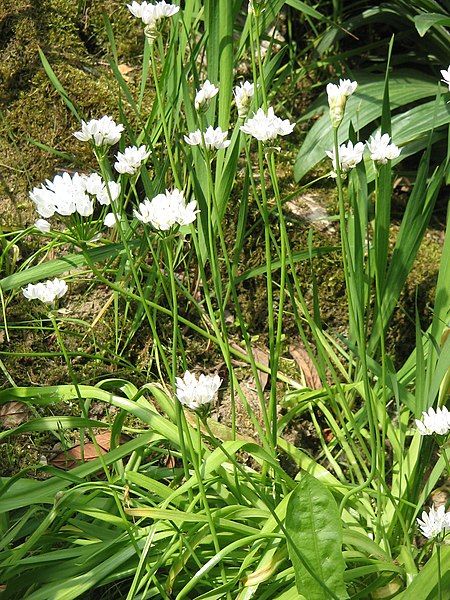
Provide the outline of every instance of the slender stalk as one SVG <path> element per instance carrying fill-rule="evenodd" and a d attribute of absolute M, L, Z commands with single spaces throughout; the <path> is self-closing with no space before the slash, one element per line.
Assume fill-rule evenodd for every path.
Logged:
<path fill-rule="evenodd" d="M 437 542 L 436 547 L 437 557 L 438 579 L 438 600 L 443 600 L 442 591 L 442 581 L 441 560 L 441 547 L 440 542 Z"/>

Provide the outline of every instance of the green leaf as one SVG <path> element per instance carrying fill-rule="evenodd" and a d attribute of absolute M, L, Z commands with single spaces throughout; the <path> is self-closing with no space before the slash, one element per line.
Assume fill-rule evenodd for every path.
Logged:
<path fill-rule="evenodd" d="M 87 250 L 85 253 L 70 254 L 62 258 L 53 260 L 43 263 L 6 277 L 0 280 L 0 291 L 6 291 L 13 290 L 33 282 L 53 277 L 60 275 L 69 270 L 83 267 L 88 264 L 85 255 L 88 255 L 90 260 L 94 263 L 117 257 L 124 249 L 122 242 L 115 244 L 111 244 Z M 128 242 L 130 246 L 138 245 L 138 240 Z"/>
<path fill-rule="evenodd" d="M 385 86 L 385 80 L 383 76 L 371 76 L 355 74 L 355 78 L 358 82 L 358 87 L 355 93 L 348 99 L 345 115 L 339 130 L 339 144 L 348 141 L 350 122 L 354 127 L 358 131 L 380 117 L 382 113 L 383 98 Z M 333 132 L 327 110 L 312 127 L 308 133 L 297 157 L 294 170 L 295 180 L 299 180 L 326 156 L 326 150 L 333 148 Z M 391 111 L 415 101 L 434 96 L 437 91 L 437 83 L 434 79 L 426 78 L 415 71 L 404 70 L 389 78 L 389 94 Z M 396 119 L 404 119 L 402 114 L 392 120 L 393 137 L 396 143 L 402 143 L 413 141 L 419 134 L 413 128 L 421 126 L 420 116 L 413 113 L 411 117 L 412 123 L 407 122 L 407 133 L 400 142 L 396 138 L 394 134 Z M 322 105 L 326 105 L 325 97 Z M 431 129 L 432 125 L 427 128 Z"/>
<path fill-rule="evenodd" d="M 438 589 L 438 578 L 437 555 L 435 552 L 432 557 L 425 566 L 414 579 L 405 592 L 395 597 L 399 600 L 436 600 L 438 597 L 437 593 Z M 441 569 L 442 573 L 441 586 L 445 594 L 450 588 L 450 547 L 442 546 L 441 551 Z M 449 597 L 447 595 L 442 597 Z"/>
<path fill-rule="evenodd" d="M 289 500 L 286 516 L 286 527 L 290 538 L 288 542 L 289 555 L 295 570 L 298 593 L 307 594 L 308 600 L 330 600 L 330 594 L 326 591 L 326 587 L 333 591 L 335 598 L 343 599 L 348 598 L 343 577 L 345 568 L 342 552 L 342 531 L 341 522 L 337 505 L 330 491 L 325 486 L 312 476 L 307 473 L 303 473 L 300 481 Z M 298 555 L 300 550 L 315 574 L 322 584 L 314 578 Z"/>
<path fill-rule="evenodd" d="M 436 13 L 424 13 L 415 17 L 414 20 L 415 26 L 420 36 L 423 37 L 428 30 L 432 27 L 437 25 L 442 26 L 450 26 L 450 16 Z"/>

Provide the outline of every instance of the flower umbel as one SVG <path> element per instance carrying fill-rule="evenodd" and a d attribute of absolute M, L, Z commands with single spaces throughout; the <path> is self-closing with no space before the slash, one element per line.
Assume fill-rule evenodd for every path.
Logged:
<path fill-rule="evenodd" d="M 254 84 L 247 81 L 243 81 L 240 85 L 235 87 L 233 93 L 234 93 L 235 101 L 238 112 L 239 117 L 243 118 L 247 115 L 250 104 L 252 99 L 254 95 Z"/>
<path fill-rule="evenodd" d="M 143 163 L 147 160 L 151 153 L 144 145 L 139 147 L 133 146 L 125 148 L 124 153 L 117 153 L 117 161 L 114 166 L 119 173 L 133 175 L 139 170 Z"/>
<path fill-rule="evenodd" d="M 114 120 L 106 115 L 99 119 L 93 119 L 87 122 L 81 120 L 81 130 L 74 133 L 73 135 L 80 141 L 92 141 L 97 147 L 106 146 L 111 146 L 118 142 L 125 127 L 121 124 L 116 124 Z"/>
<path fill-rule="evenodd" d="M 344 144 L 339 147 L 339 164 L 341 173 L 345 173 L 356 166 L 362 160 L 364 149 L 364 145 L 361 141 L 353 145 L 352 141 L 348 141 L 346 145 Z M 331 159 L 334 170 L 336 170 L 336 159 L 334 149 L 330 151 L 326 151 L 327 156 Z M 336 172 L 332 171 L 331 176 L 336 178 Z"/>
<path fill-rule="evenodd" d="M 353 82 L 348 79 L 342 80 L 341 78 L 338 85 L 331 83 L 328 84 L 326 88 L 328 99 L 330 115 L 330 119 L 333 127 L 338 127 L 342 120 L 344 115 L 346 103 L 349 96 L 353 94 L 357 87 L 357 82 Z"/>
<path fill-rule="evenodd" d="M 208 80 L 206 80 L 202 86 L 197 90 L 194 103 L 196 110 L 206 107 L 210 100 L 218 94 L 219 88 L 217 87 Z"/>
<path fill-rule="evenodd" d="M 422 519 L 417 519 L 417 523 L 423 535 L 429 539 L 435 538 L 442 533 L 446 534 L 445 530 L 450 528 L 450 512 L 445 512 L 445 506 L 442 505 L 437 508 L 431 507 L 428 514 L 424 511 L 422 513 Z"/>
<path fill-rule="evenodd" d="M 448 86 L 449 92 L 450 90 L 450 64 L 447 70 L 441 70 L 442 80 Z"/>
<path fill-rule="evenodd" d="M 175 189 L 172 191 L 166 190 L 165 194 L 159 194 L 150 201 L 147 197 L 143 202 L 139 204 L 139 211 L 134 210 L 134 214 L 137 219 L 144 223 L 149 223 L 156 229 L 163 231 L 167 231 L 177 224 L 181 226 L 190 224 L 195 221 L 197 212 L 196 208 L 197 204 L 195 200 L 191 201 L 186 205 L 182 191 Z"/>
<path fill-rule="evenodd" d="M 371 158 L 375 162 L 381 164 L 386 164 L 388 160 L 396 159 L 401 153 L 401 149 L 391 142 L 391 137 L 387 134 L 382 135 L 380 131 L 377 131 L 375 135 L 371 137 L 367 143 Z"/>
<path fill-rule="evenodd" d="M 214 128 L 210 125 L 203 134 L 203 140 L 202 137 L 202 133 L 199 129 L 194 132 L 190 132 L 188 136 L 184 135 L 184 139 L 190 146 L 202 145 L 204 140 L 205 147 L 209 150 L 216 149 L 218 150 L 226 148 L 231 144 L 230 140 L 227 140 L 228 131 L 222 131 L 221 127 Z"/>
<path fill-rule="evenodd" d="M 141 19 L 145 26 L 144 32 L 151 42 L 156 39 L 158 33 L 157 28 L 160 21 L 165 18 L 168 18 L 174 15 L 180 10 L 179 6 L 168 3 L 162 0 L 154 4 L 144 1 L 140 4 L 134 0 L 131 4 L 127 5 L 128 8 L 133 15 L 134 16 Z"/>
<path fill-rule="evenodd" d="M 45 303 L 52 303 L 66 294 L 68 287 L 65 281 L 55 278 L 55 279 L 37 283 L 38 284 L 30 284 L 22 289 L 23 295 L 29 300 L 37 299 Z"/>
<path fill-rule="evenodd" d="M 176 377 L 176 395 L 181 404 L 185 405 L 192 410 L 196 410 L 210 403 L 217 397 L 217 393 L 223 380 L 217 374 L 213 376 L 201 374 L 198 379 L 193 373 L 186 371 L 183 378 Z"/>
<path fill-rule="evenodd" d="M 295 124 L 289 122 L 289 120 L 283 120 L 275 115 L 273 108 L 269 107 L 266 115 L 262 108 L 258 109 L 254 116 L 243 125 L 240 128 L 243 132 L 251 135 L 260 141 L 265 142 L 274 140 L 279 135 L 284 136 L 289 134 L 293 131 Z"/>
<path fill-rule="evenodd" d="M 62 216 L 68 216 L 78 212 L 82 216 L 90 216 L 93 212 L 93 203 L 86 191 L 83 177 L 77 173 L 72 176 L 66 172 L 61 175 L 56 175 L 52 181 L 48 180 L 39 187 L 35 187 L 29 194 L 30 198 L 34 203 L 37 211 L 40 216 L 46 219 L 58 213 Z"/>
<path fill-rule="evenodd" d="M 446 435 L 450 430 L 450 413 L 446 407 L 438 408 L 435 410 L 432 406 L 428 410 L 422 413 L 422 420 L 416 419 L 415 422 L 418 430 L 421 435 L 431 435 L 435 434 L 442 435 Z"/>

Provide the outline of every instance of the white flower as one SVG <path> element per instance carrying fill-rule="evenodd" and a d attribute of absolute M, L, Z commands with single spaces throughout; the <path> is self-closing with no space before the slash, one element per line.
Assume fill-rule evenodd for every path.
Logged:
<path fill-rule="evenodd" d="M 143 203 L 139 204 L 139 211 L 134 210 L 134 214 L 137 219 L 144 223 L 149 223 L 155 228 L 162 231 L 166 231 L 177 224 L 181 226 L 190 224 L 195 221 L 197 210 L 196 211 L 197 204 L 195 200 L 190 202 L 186 205 L 182 191 L 175 189 L 172 191 L 166 190 L 165 194 L 159 194 L 150 201 L 147 197 Z"/>
<path fill-rule="evenodd" d="M 326 88 L 330 110 L 330 117 L 333 127 L 337 127 L 343 119 L 347 98 L 354 93 L 357 87 L 357 83 L 348 79 L 345 80 L 339 79 L 339 85 L 329 83 Z"/>
<path fill-rule="evenodd" d="M 430 435 L 434 434 L 445 435 L 450 431 L 450 413 L 446 407 L 438 408 L 435 410 L 432 406 L 428 410 L 422 413 L 422 420 L 416 419 L 415 422 L 418 430 L 421 435 Z"/>
<path fill-rule="evenodd" d="M 118 220 L 113 212 L 109 212 L 105 217 L 103 222 L 106 227 L 111 228 L 115 226 Z"/>
<path fill-rule="evenodd" d="M 364 149 L 364 144 L 361 142 L 356 143 L 354 147 L 352 142 L 348 140 L 347 145 L 344 144 L 339 147 L 339 161 L 341 173 L 345 173 L 356 166 L 362 160 Z M 336 170 L 336 161 L 334 149 L 330 151 L 326 151 L 327 156 L 332 160 L 333 169 Z M 332 171 L 331 176 L 335 177 L 336 175 L 335 171 Z"/>
<path fill-rule="evenodd" d="M 101 191 L 104 186 L 104 182 L 101 176 L 97 173 L 93 173 L 88 176 L 83 174 L 83 179 L 85 187 L 86 192 L 91 195 L 97 196 Z"/>
<path fill-rule="evenodd" d="M 203 134 L 205 146 L 208 149 L 223 149 L 228 147 L 231 142 L 226 139 L 229 131 L 223 131 L 219 126 L 215 129 L 210 125 Z M 184 136 L 184 140 L 191 146 L 201 145 L 203 143 L 202 136 L 202 132 L 199 130 L 194 131 L 187 136 Z"/>
<path fill-rule="evenodd" d="M 211 402 L 216 398 L 219 389 L 222 382 L 221 378 L 217 375 L 211 376 L 202 374 L 198 378 L 187 370 L 182 378 L 176 377 L 176 394 L 179 401 L 192 410 L 196 410 L 202 406 Z"/>
<path fill-rule="evenodd" d="M 196 111 L 197 110 L 207 103 L 214 97 L 216 96 L 220 89 L 218 88 L 207 79 L 201 87 L 197 90 L 194 103 Z"/>
<path fill-rule="evenodd" d="M 448 86 L 450 92 L 450 64 L 447 70 L 441 70 L 442 80 Z"/>
<path fill-rule="evenodd" d="M 81 130 L 74 133 L 74 136 L 81 141 L 93 141 L 96 146 L 113 145 L 118 142 L 125 127 L 121 124 L 116 124 L 111 117 L 104 115 L 100 120 L 94 119 L 87 122 L 81 120 Z"/>
<path fill-rule="evenodd" d="M 99 203 L 103 205 L 110 205 L 110 203 L 115 201 L 120 196 L 121 186 L 117 183 L 113 181 L 107 182 L 96 196 Z"/>
<path fill-rule="evenodd" d="M 151 153 L 144 145 L 139 147 L 133 146 L 125 148 L 124 153 L 117 153 L 117 161 L 114 166 L 117 171 L 122 174 L 126 173 L 132 175 L 136 173 L 144 162 L 147 160 Z"/>
<path fill-rule="evenodd" d="M 120 194 L 121 186 L 117 183 L 113 181 L 109 181 L 105 183 L 101 176 L 97 173 L 93 173 L 88 176 L 84 175 L 82 176 L 84 185 L 86 192 L 92 196 L 95 196 L 98 202 L 103 205 L 110 205 L 111 201 L 115 201 Z"/>
<path fill-rule="evenodd" d="M 293 131 L 295 124 L 289 122 L 289 120 L 283 120 L 275 115 L 273 108 L 269 107 L 266 115 L 262 108 L 258 109 L 255 115 L 239 128 L 244 132 L 251 135 L 260 141 L 264 142 L 273 140 L 279 135 L 285 136 L 289 134 Z"/>
<path fill-rule="evenodd" d="M 239 86 L 234 87 L 234 93 L 236 106 L 238 110 L 238 114 L 241 118 L 246 116 L 252 99 L 254 95 L 254 84 L 247 81 L 243 81 Z"/>
<path fill-rule="evenodd" d="M 55 278 L 55 279 L 37 283 L 38 284 L 28 284 L 28 286 L 22 289 L 23 295 L 29 300 L 38 299 L 45 303 L 53 303 L 56 299 L 60 298 L 66 294 L 68 287 L 65 281 Z"/>
<path fill-rule="evenodd" d="M 93 213 L 93 203 L 87 194 L 83 176 L 75 173 L 72 177 L 66 172 L 61 175 L 54 176 L 53 181 L 47 180 L 40 188 L 36 187 L 28 194 L 34 203 L 38 214 L 45 219 L 50 217 L 57 213 L 63 216 L 69 216 L 76 212 L 83 216 L 87 216 Z"/>
<path fill-rule="evenodd" d="M 430 507 L 428 515 L 424 510 L 422 513 L 422 520 L 417 519 L 417 523 L 423 535 L 429 539 L 433 538 L 444 532 L 445 534 L 445 529 L 450 529 L 450 512 L 445 512 L 445 505 L 440 505 L 437 509 Z"/>
<path fill-rule="evenodd" d="M 145 26 L 145 35 L 152 40 L 156 39 L 158 22 L 164 18 L 170 17 L 176 14 L 180 10 L 180 6 L 168 4 L 163 0 L 156 3 L 157 4 L 152 4 L 145 1 L 140 4 L 134 0 L 131 4 L 127 5 L 128 8 L 134 16 L 141 19 Z"/>
<path fill-rule="evenodd" d="M 37 219 L 33 226 L 43 233 L 47 233 L 51 231 L 51 226 L 49 222 L 44 219 Z"/>
<path fill-rule="evenodd" d="M 400 155 L 401 151 L 396 145 L 390 142 L 391 140 L 388 134 L 382 134 L 378 130 L 375 135 L 371 137 L 367 143 L 371 158 L 375 162 L 382 164 L 386 164 L 388 160 L 396 159 Z"/>

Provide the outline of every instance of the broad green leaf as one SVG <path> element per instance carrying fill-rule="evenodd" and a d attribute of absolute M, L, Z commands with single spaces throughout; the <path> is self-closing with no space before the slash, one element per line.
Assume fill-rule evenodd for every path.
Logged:
<path fill-rule="evenodd" d="M 417 30 L 420 36 L 423 37 L 430 28 L 434 26 L 450 26 L 450 16 L 436 13 L 424 13 L 419 15 L 414 18 L 414 22 Z"/>
<path fill-rule="evenodd" d="M 348 141 L 350 122 L 357 132 L 381 116 L 385 81 L 383 76 L 371 76 L 355 74 L 355 78 L 358 82 L 358 87 L 355 93 L 348 99 L 345 116 L 339 129 L 339 144 Z M 333 133 L 327 109 L 324 113 L 312 127 L 308 133 L 297 157 L 294 170 L 296 181 L 300 179 L 326 156 L 326 150 L 333 148 Z M 437 91 L 437 83 L 435 79 L 427 78 L 417 72 L 404 70 L 389 78 L 389 87 L 390 105 L 393 110 L 415 101 L 434 96 Z M 412 141 L 418 135 L 414 129 L 414 125 L 420 125 L 419 121 L 415 118 L 414 123 L 408 123 L 408 135 L 405 141 Z M 395 118 L 392 118 L 392 126 L 394 131 Z M 326 106 L 325 98 L 322 106 Z"/>
<path fill-rule="evenodd" d="M 297 587 L 299 593 L 307 596 L 308 600 L 330 600 L 330 594 L 327 588 L 335 594 L 331 597 L 342 599 L 348 598 L 343 577 L 345 568 L 342 552 L 342 529 L 340 517 L 337 505 L 330 491 L 316 479 L 307 473 L 303 473 L 297 487 L 291 495 L 287 508 L 286 519 L 286 528 L 289 535 L 288 543 L 289 555 L 295 570 Z M 316 577 L 312 575 L 298 555 L 296 549 L 302 553 Z"/>
<path fill-rule="evenodd" d="M 436 551 L 432 557 L 411 583 L 406 590 L 396 597 L 399 600 L 436 600 L 438 597 L 438 579 L 437 556 Z M 448 598 L 448 590 L 450 590 L 450 547 L 441 546 L 441 569 L 442 573 L 441 586 L 444 593 L 443 598 Z"/>

